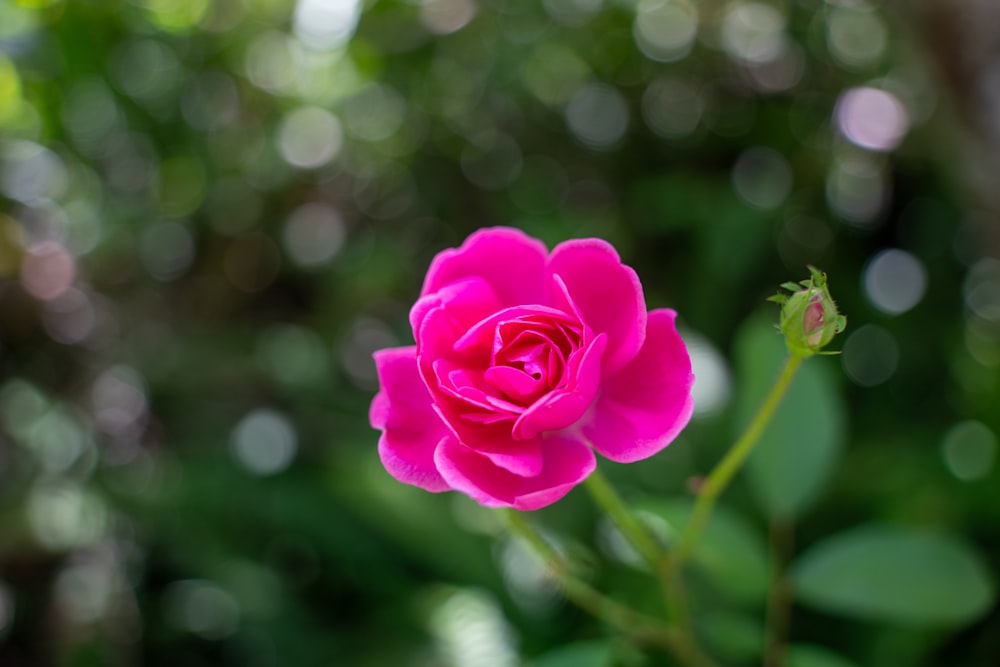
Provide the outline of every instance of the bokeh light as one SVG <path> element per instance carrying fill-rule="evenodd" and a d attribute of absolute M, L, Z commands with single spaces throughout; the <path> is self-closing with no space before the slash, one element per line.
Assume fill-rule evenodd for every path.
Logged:
<path fill-rule="evenodd" d="M 295 385 L 306 385 L 320 381 L 331 374 L 329 354 L 321 337 L 307 328 L 290 324 L 284 324 L 272 327 L 262 332 L 258 338 L 256 349 L 256 358 L 261 366 L 280 381 Z"/>
<path fill-rule="evenodd" d="M 865 270 L 863 278 L 865 292 L 869 300 L 880 310 L 888 314 L 897 315 L 904 313 L 918 304 L 923 297 L 927 284 L 926 270 L 920 260 L 908 252 L 898 249 L 888 249 L 882 251 L 872 258 Z"/>
<path fill-rule="evenodd" d="M 360 0 L 297 0 L 293 17 L 293 27 L 295 36 L 309 48 L 320 50 L 332 50 L 343 46 L 349 40 L 357 25 L 360 15 Z"/>
<path fill-rule="evenodd" d="M 827 43 L 831 53 L 841 65 L 854 69 L 862 69 L 878 64 L 888 47 L 888 32 L 887 27 L 875 8 L 864 2 L 855 2 L 830 8 L 826 24 Z"/>
<path fill-rule="evenodd" d="M 513 633 L 495 600 L 485 591 L 470 589 L 460 589 L 446 594 L 443 600 L 435 606 L 429 618 L 429 626 L 437 641 L 439 653 L 444 664 L 450 667 L 514 667 L 518 662 Z"/>
<path fill-rule="evenodd" d="M 55 594 L 61 611 L 66 614 L 76 623 L 85 624 L 97 622 L 107 614 L 121 585 L 116 576 L 115 563 L 106 557 L 100 559 L 98 549 L 89 560 L 73 564 L 61 571 L 55 583 Z"/>
<path fill-rule="evenodd" d="M 683 337 L 688 347 L 693 371 L 696 379 L 692 392 L 694 403 L 694 415 L 700 418 L 709 417 L 718 413 L 727 405 L 732 390 L 730 372 L 724 356 L 707 339 L 696 334 L 685 332 Z"/>
<path fill-rule="evenodd" d="M 22 261 L 20 273 L 21 283 L 28 293 L 41 300 L 52 300 L 65 293 L 75 279 L 77 268 L 76 260 L 62 245 L 54 241 L 43 241 L 29 246 Z"/>
<path fill-rule="evenodd" d="M 629 111 L 624 99 L 617 89 L 602 83 L 590 83 L 579 89 L 569 101 L 565 113 L 567 124 L 574 135 L 586 146 L 596 149 L 607 149 L 622 139 L 628 127 L 629 121 Z"/>
<path fill-rule="evenodd" d="M 46 332 L 53 340 L 69 345 L 84 342 L 93 331 L 97 323 L 97 313 L 90 299 L 85 292 L 74 288 L 69 288 L 47 302 L 46 306 L 42 313 L 42 324 Z"/>
<path fill-rule="evenodd" d="M 883 165 L 870 157 L 859 155 L 848 155 L 837 160 L 831 165 L 827 175 L 826 195 L 832 209 L 848 223 L 863 228 L 873 227 L 878 223 L 891 196 L 890 186 Z"/>
<path fill-rule="evenodd" d="M 734 164 L 732 176 L 734 186 L 738 194 L 751 206 L 763 209 L 774 209 L 781 205 L 789 195 L 792 187 L 792 173 L 787 161 L 780 153 L 765 147 L 753 147 L 742 153 Z"/>
<path fill-rule="evenodd" d="M 637 46 L 648 57 L 655 61 L 668 62 L 680 60 L 689 54 L 696 38 L 698 26 L 698 17 L 696 7 L 686 0 L 640 0 L 637 5 L 633 33 Z"/>
<path fill-rule="evenodd" d="M 331 206 L 320 202 L 315 202 L 301 205 L 289 216 L 284 229 L 283 238 L 285 249 L 295 262 L 305 267 L 313 267 L 325 264 L 335 257 L 345 242 L 347 232 L 345 223 L 339 212 Z"/>
<path fill-rule="evenodd" d="M 185 273 L 194 260 L 195 244 L 191 234 L 183 224 L 175 222 L 163 222 L 150 225 L 143 234 L 140 244 L 140 256 L 147 271 L 156 279 L 165 282 L 175 280 Z"/>
<path fill-rule="evenodd" d="M 215 640 L 230 636 L 237 631 L 240 621 L 240 608 L 234 597 L 218 586 L 208 581 L 200 580 L 185 580 L 172 583 L 164 595 L 165 610 L 175 627 L 206 639 Z"/>
<path fill-rule="evenodd" d="M 909 120 L 905 109 L 900 101 L 893 95 L 887 91 L 871 87 L 860 87 L 847 90 L 837 102 L 836 115 L 838 126 L 845 137 L 858 146 L 877 151 L 889 151 L 895 149 L 905 136 L 909 128 Z"/>
<path fill-rule="evenodd" d="M 105 433 L 117 438 L 134 440 L 140 437 L 146 421 L 148 405 L 145 380 L 140 373 L 133 368 L 123 365 L 116 365 L 105 371 L 96 378 L 91 388 L 91 397 L 96 425 Z"/>
<path fill-rule="evenodd" d="M 27 502 L 27 514 L 30 526 L 39 543 L 55 552 L 94 543 L 105 533 L 108 521 L 106 505 L 97 495 L 76 485 L 66 483 L 55 485 L 40 484 L 33 488 Z"/>
<path fill-rule="evenodd" d="M 543 4 L 548 15 L 554 20 L 561 24 L 568 26 L 583 26 L 603 9 L 604 0 L 543 0 Z"/>
<path fill-rule="evenodd" d="M 966 306 L 975 316 L 992 325 L 995 329 L 1000 330 L 1000 259 L 988 257 L 979 260 L 970 268 L 963 289 Z"/>
<path fill-rule="evenodd" d="M 286 115 L 279 128 L 277 140 L 281 154 L 289 164 L 301 168 L 308 169 L 320 167 L 329 162 L 340 150 L 343 140 L 340 122 L 333 114 L 319 107 L 300 107 Z"/>
<path fill-rule="evenodd" d="M 251 473 L 262 476 L 275 474 L 284 470 L 293 462 L 298 446 L 298 440 L 293 426 L 285 416 L 274 410 L 261 408 L 249 413 L 235 426 L 231 438 L 231 448 L 236 460 Z"/>
<path fill-rule="evenodd" d="M 65 190 L 68 185 L 66 169 L 61 159 L 52 151 L 36 143 L 29 141 L 12 141 L 0 146 L 0 191 L 8 197 L 29 205 L 59 197 Z"/>
<path fill-rule="evenodd" d="M 981 479 L 989 475 L 993 467 L 996 456 L 997 442 L 996 436 L 990 428 L 981 422 L 974 420 L 967 420 L 954 425 L 945 435 L 942 445 L 942 454 L 947 468 L 959 479 L 965 481 L 973 481 Z"/>
<path fill-rule="evenodd" d="M 473 19 L 476 13 L 476 4 L 471 0 L 420 0 L 420 18 L 423 25 L 431 32 L 440 35 L 452 33 L 458 31 Z"/>
<path fill-rule="evenodd" d="M 724 49 L 734 57 L 752 63 L 765 63 L 775 61 L 786 50 L 785 17 L 777 8 L 771 5 L 757 2 L 732 3 L 724 17 L 721 26 L 721 42 Z"/>
<path fill-rule="evenodd" d="M 862 387 L 873 387 L 888 381 L 897 370 L 900 360 L 899 346 L 895 339 L 885 328 L 872 324 L 866 324 L 851 332 L 844 344 L 842 356 L 842 365 L 849 378 Z"/>
<path fill-rule="evenodd" d="M 682 80 L 662 78 L 653 81 L 645 90 L 642 100 L 642 111 L 645 122 L 657 134 L 668 139 L 678 139 L 689 135 L 697 128 L 704 109 L 704 104 L 698 90 L 692 85 Z"/>
<path fill-rule="evenodd" d="M 558 601 L 559 593 L 550 574 L 545 566 L 532 551 L 529 545 L 517 540 L 505 540 L 498 551 L 497 560 L 507 586 L 520 606 L 530 612 L 539 613 L 551 608 Z"/>

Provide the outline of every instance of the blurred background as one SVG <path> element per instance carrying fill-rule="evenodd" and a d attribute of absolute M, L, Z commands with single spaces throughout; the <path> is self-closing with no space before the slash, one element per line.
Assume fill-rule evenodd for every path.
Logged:
<path fill-rule="evenodd" d="M 793 607 L 794 666 L 1000 665 L 1000 617 L 989 588 L 1000 568 L 1000 472 L 996 463 L 1000 384 L 1000 6 L 991 0 L 888 2 L 857 0 L 0 0 L 0 665 L 10 667 L 167 665 L 533 667 L 672 664 L 607 638 L 599 624 L 562 602 L 533 559 L 499 532 L 494 516 L 455 494 L 432 495 L 394 482 L 380 467 L 366 409 L 377 387 L 371 351 L 412 341 L 406 318 L 431 257 L 481 226 L 515 225 L 553 245 L 570 237 L 598 236 L 613 242 L 644 283 L 649 306 L 677 308 L 698 374 L 696 417 L 680 439 L 659 457 L 631 466 L 603 466 L 625 497 L 648 500 L 668 527 L 685 502 L 689 477 L 709 470 L 773 378 L 776 308 L 763 302 L 783 281 L 807 278 L 806 263 L 822 267 L 849 322 L 839 356 L 812 360 L 784 438 L 794 449 L 755 462 L 729 493 L 721 548 L 694 591 L 700 634 L 726 665 L 755 664 L 765 601 L 768 524 L 785 526 L 785 559 L 806 553 L 830 535 L 864 525 L 894 525 L 946 534 L 975 572 L 967 588 L 946 569 L 932 608 L 975 598 L 974 610 L 932 620 L 884 610 L 854 616 L 808 592 Z M 579 489 L 534 517 L 586 565 L 595 584 L 641 605 L 651 586 Z"/>

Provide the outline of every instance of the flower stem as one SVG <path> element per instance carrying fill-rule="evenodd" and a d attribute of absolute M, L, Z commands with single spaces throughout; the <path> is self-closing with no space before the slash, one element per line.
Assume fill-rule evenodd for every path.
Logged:
<path fill-rule="evenodd" d="M 772 563 L 772 580 L 767 605 L 764 667 L 783 667 L 785 660 L 785 645 L 788 635 L 790 608 L 792 601 L 792 592 L 790 583 L 786 575 L 786 567 L 791 558 L 794 545 L 794 525 L 788 520 L 774 519 L 771 524 L 769 534 Z"/>
<path fill-rule="evenodd" d="M 694 636 L 686 606 L 682 580 L 677 572 L 671 571 L 669 558 L 665 550 L 650 531 L 627 506 L 598 468 L 583 483 L 598 505 L 610 518 L 625 538 L 630 542 L 658 580 L 667 606 L 668 617 L 671 623 L 672 637 L 671 649 L 682 664 L 691 667 L 710 667 L 714 664 L 701 650 Z"/>
<path fill-rule="evenodd" d="M 742 435 L 707 477 L 699 492 L 692 516 L 682 533 L 672 556 L 673 567 L 679 570 L 683 562 L 690 554 L 701 535 L 718 498 L 741 467 L 757 443 L 765 428 L 770 421 L 805 357 L 793 354 L 788 357 L 779 376 L 758 412 Z"/>
<path fill-rule="evenodd" d="M 623 632 L 638 642 L 659 646 L 674 651 L 677 644 L 676 631 L 657 620 L 609 598 L 572 574 L 566 561 L 536 530 L 520 511 L 503 508 L 500 512 L 504 524 L 510 534 L 528 544 L 547 567 L 558 583 L 565 597 L 595 617 Z"/>
<path fill-rule="evenodd" d="M 659 573 L 664 553 L 664 549 L 656 540 L 646 526 L 641 523 L 620 497 L 599 469 L 595 469 L 583 483 L 597 504 L 609 517 L 621 533 L 636 550 L 642 559 L 655 574 Z"/>

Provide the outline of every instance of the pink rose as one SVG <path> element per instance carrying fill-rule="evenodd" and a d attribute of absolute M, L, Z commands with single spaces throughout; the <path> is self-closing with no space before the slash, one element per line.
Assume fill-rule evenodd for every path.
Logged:
<path fill-rule="evenodd" d="M 550 255 L 543 243 L 511 227 L 477 230 L 460 248 L 441 251 L 431 263 L 419 299 L 409 314 L 417 346 L 384 349 L 374 355 L 382 389 L 371 404 L 370 423 L 382 432 L 378 450 L 386 470 L 398 480 L 432 491 L 459 490 L 484 505 L 536 509 L 555 502 L 595 470 L 594 450 L 615 462 L 632 462 L 651 456 L 669 444 L 689 420 L 693 406 L 690 390 L 694 379 L 687 350 L 675 327 L 675 311 L 664 309 L 647 312 L 640 282 L 632 269 L 622 264 L 614 248 L 600 239 L 573 240 L 557 245 Z"/>

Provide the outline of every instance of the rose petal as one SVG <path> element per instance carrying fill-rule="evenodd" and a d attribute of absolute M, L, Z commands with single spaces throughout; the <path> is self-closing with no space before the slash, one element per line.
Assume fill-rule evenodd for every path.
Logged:
<path fill-rule="evenodd" d="M 485 457 L 454 441 L 443 443 L 435 453 L 436 465 L 451 487 L 468 495 L 483 505 L 491 507 L 507 506 L 522 510 L 534 510 L 550 504 L 560 499 L 594 470 L 596 462 L 593 452 L 585 443 L 557 435 L 542 441 L 544 466 L 538 475 L 530 477 L 517 476 L 495 465 Z"/>
<path fill-rule="evenodd" d="M 469 328 L 454 344 L 456 351 L 466 351 L 478 348 L 482 348 L 492 351 L 499 327 L 507 323 L 518 323 L 526 330 L 537 329 L 554 329 L 560 325 L 571 326 L 575 324 L 565 312 L 545 306 L 533 305 L 529 306 L 515 306 L 494 312 Z"/>
<path fill-rule="evenodd" d="M 516 450 L 512 452 L 492 450 L 488 448 L 478 447 L 476 451 L 488 459 L 499 468 L 520 477 L 533 477 L 539 475 L 542 471 L 544 463 L 541 442 L 540 438 L 529 441 L 516 441 Z"/>
<path fill-rule="evenodd" d="M 500 302 L 489 284 L 481 278 L 469 278 L 449 284 L 438 291 L 420 298 L 410 311 L 410 320 L 415 339 L 422 352 L 437 354 L 447 353 L 456 341 L 478 322 L 497 312 L 500 308 Z"/>
<path fill-rule="evenodd" d="M 438 393 L 436 402 L 433 407 L 455 440 L 487 457 L 498 466 L 516 475 L 527 476 L 537 475 L 542 469 L 541 442 L 539 438 L 515 440 L 511 434 L 514 417 L 499 410 L 477 409 L 476 405 L 466 402 L 447 393 Z"/>
<path fill-rule="evenodd" d="M 573 354 L 566 367 L 567 382 L 566 386 L 552 392 L 549 397 L 541 399 L 522 414 L 514 424 L 513 433 L 516 438 L 533 438 L 544 432 L 566 428 L 577 422 L 587 411 L 593 402 L 598 389 L 601 360 L 604 354 L 608 336 L 604 334 L 599 334 L 585 350 L 580 350 Z"/>
<path fill-rule="evenodd" d="M 689 421 L 693 408 L 691 389 L 694 379 L 688 352 L 675 327 L 676 312 L 666 309 L 649 312 L 645 344 L 633 360 L 618 372 L 603 382 L 589 423 L 583 426 L 582 432 L 600 454 L 616 462 L 628 463 L 646 458 L 666 447 Z"/>
<path fill-rule="evenodd" d="M 512 400 L 521 402 L 535 398 L 544 388 L 543 380 L 535 378 L 523 371 L 509 366 L 494 366 L 486 370 L 484 377 L 485 381 Z"/>
<path fill-rule="evenodd" d="M 607 353 L 603 363 L 604 373 L 614 372 L 630 361 L 642 347 L 646 326 L 646 308 L 641 285 L 634 271 L 621 263 L 619 256 L 611 245 L 601 239 L 582 239 L 564 242 L 554 248 L 549 265 L 551 273 L 562 280 L 573 303 L 582 315 L 583 322 L 596 333 L 608 333 Z M 569 308 L 569 304 L 555 304 L 559 307 Z M 554 294 L 558 300 L 559 290 L 557 285 Z"/>
<path fill-rule="evenodd" d="M 451 434 L 432 406 L 430 394 L 419 374 L 416 361 L 416 347 L 382 349 L 374 354 L 381 390 L 372 401 L 369 414 L 370 423 L 375 428 L 383 431 L 379 441 L 379 453 L 386 470 L 399 481 L 436 492 L 450 488 L 437 471 L 434 462 L 434 451 L 444 441 L 451 440 Z"/>
<path fill-rule="evenodd" d="M 514 228 L 497 227 L 480 230 L 472 234 L 459 248 L 444 250 L 435 257 L 431 264 L 425 279 L 421 295 L 431 294 L 456 281 L 472 277 L 482 278 L 491 286 L 503 305 L 508 306 L 527 304 L 548 304 L 548 287 L 546 276 L 547 249 L 543 243 Z"/>

